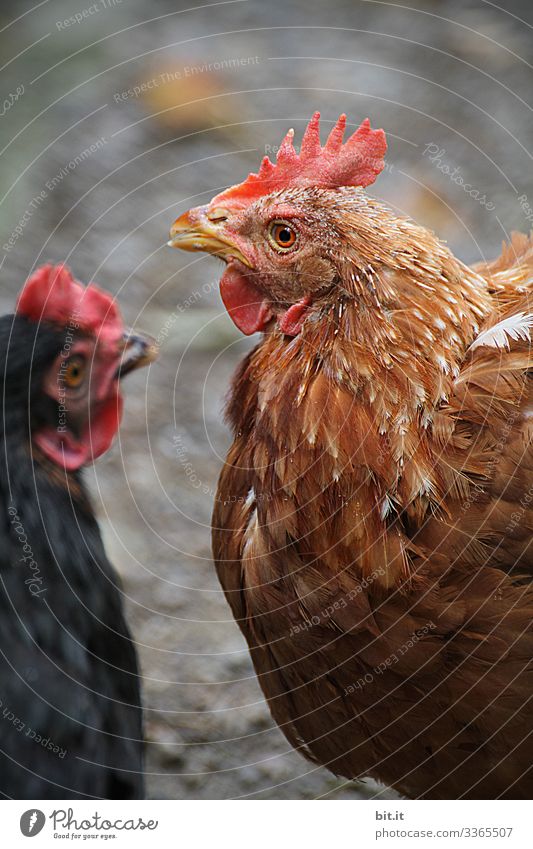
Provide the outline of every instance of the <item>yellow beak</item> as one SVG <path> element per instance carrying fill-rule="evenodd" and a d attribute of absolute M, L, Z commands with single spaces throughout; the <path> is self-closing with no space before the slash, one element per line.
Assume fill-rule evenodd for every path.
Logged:
<path fill-rule="evenodd" d="M 250 268 L 250 264 L 242 254 L 239 249 L 224 232 L 223 226 L 230 214 L 224 209 L 210 209 L 206 206 L 191 209 L 176 219 L 170 231 L 169 246 L 188 251 L 203 251 L 220 257 L 227 260 L 235 258 Z"/>

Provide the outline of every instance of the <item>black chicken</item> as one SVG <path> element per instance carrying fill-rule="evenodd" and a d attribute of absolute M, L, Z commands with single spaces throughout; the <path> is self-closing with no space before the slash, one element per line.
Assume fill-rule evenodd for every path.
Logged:
<path fill-rule="evenodd" d="M 139 798 L 143 795 L 142 714 L 136 653 L 123 613 L 119 580 L 106 556 L 97 522 L 81 478 L 80 468 L 106 451 L 118 429 L 122 405 L 118 378 L 155 357 L 152 339 L 127 334 L 112 298 L 92 284 L 85 288 L 73 279 L 66 266 L 44 266 L 28 280 L 18 300 L 16 314 L 0 317 L 0 357 L 3 391 L 1 424 L 0 491 L 3 541 L 0 547 L 0 793 L 7 798 Z"/>

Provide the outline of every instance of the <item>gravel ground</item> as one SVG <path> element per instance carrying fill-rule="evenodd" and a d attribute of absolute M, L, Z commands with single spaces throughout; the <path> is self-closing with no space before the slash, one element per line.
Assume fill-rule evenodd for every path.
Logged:
<path fill-rule="evenodd" d="M 532 10 L 529 3 L 458 2 L 395 3 L 333 0 L 327 3 L 237 0 L 206 5 L 164 2 L 47 0 L 39 4 L 4 2 L 0 11 L 0 45 L 5 66 L 2 75 L 0 209 L 2 284 L 0 306 L 8 312 L 25 277 L 39 262 L 67 260 L 81 280 L 94 279 L 117 294 L 128 322 L 153 333 L 161 342 L 161 361 L 130 379 L 121 439 L 88 475 L 110 555 L 123 577 L 130 619 L 140 650 L 147 713 L 149 794 L 158 798 L 364 798 L 381 792 L 372 782 L 354 785 L 339 781 L 292 751 L 269 717 L 243 642 L 220 592 L 210 557 L 209 524 L 217 476 L 230 440 L 220 412 L 230 375 L 247 347 L 221 308 L 216 283 L 219 267 L 211 258 L 181 254 L 164 247 L 170 222 L 188 207 L 207 200 L 222 186 L 241 179 L 292 125 L 298 134 L 317 107 L 327 125 L 343 110 L 355 124 L 368 114 L 374 125 L 386 128 L 390 144 L 389 167 L 373 189 L 381 198 L 436 230 L 464 260 L 474 261 L 494 255 L 511 229 L 530 229 L 533 183 L 531 156 Z M 470 187 L 468 192 L 457 183 L 459 173 Z"/>

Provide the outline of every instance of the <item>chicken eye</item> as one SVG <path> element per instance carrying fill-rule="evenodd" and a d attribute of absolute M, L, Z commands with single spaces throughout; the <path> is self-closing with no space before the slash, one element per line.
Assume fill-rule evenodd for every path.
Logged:
<path fill-rule="evenodd" d="M 270 224 L 269 233 L 269 239 L 274 248 L 278 251 L 285 252 L 293 249 L 297 242 L 297 234 L 295 229 L 285 221 L 274 221 Z"/>
<path fill-rule="evenodd" d="M 85 372 L 85 363 L 83 359 L 77 355 L 68 360 L 64 367 L 60 371 L 60 375 L 63 379 L 67 387 L 73 389 L 78 388 L 84 380 Z"/>

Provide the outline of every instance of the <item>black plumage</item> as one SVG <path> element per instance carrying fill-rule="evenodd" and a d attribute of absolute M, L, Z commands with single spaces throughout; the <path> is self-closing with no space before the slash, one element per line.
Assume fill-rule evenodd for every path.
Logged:
<path fill-rule="evenodd" d="M 143 795 L 142 716 L 136 651 L 123 614 L 120 582 L 106 556 L 99 530 L 80 471 L 66 472 L 36 450 L 30 437 L 35 428 L 57 416 L 57 403 L 42 392 L 42 378 L 62 350 L 66 332 L 46 324 L 37 325 L 19 315 L 0 318 L 0 378 L 3 388 L 0 440 L 0 793 L 7 798 L 139 798 Z"/>

